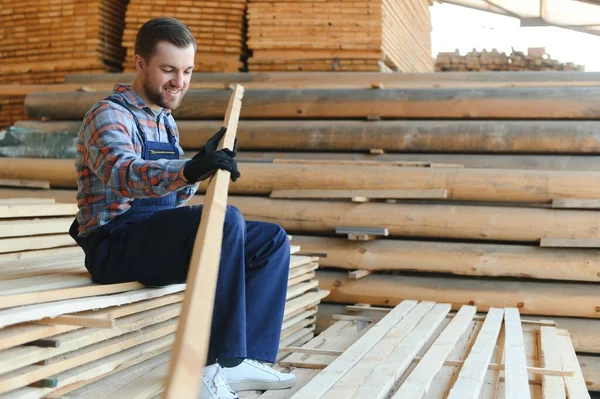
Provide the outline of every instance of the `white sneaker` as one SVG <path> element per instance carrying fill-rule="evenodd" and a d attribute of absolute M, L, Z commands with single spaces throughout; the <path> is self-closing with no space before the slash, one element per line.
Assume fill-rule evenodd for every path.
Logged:
<path fill-rule="evenodd" d="M 219 364 L 213 364 L 204 368 L 203 372 L 200 399 L 240 399 L 228 384 L 222 369 Z"/>
<path fill-rule="evenodd" d="M 253 390 L 264 390 L 285 389 L 293 387 L 296 379 L 293 374 L 279 372 L 270 367 L 266 364 L 259 361 L 249 359 L 245 359 L 240 365 L 232 368 L 224 368 L 224 373 L 227 380 L 232 389 L 236 391 Z"/>

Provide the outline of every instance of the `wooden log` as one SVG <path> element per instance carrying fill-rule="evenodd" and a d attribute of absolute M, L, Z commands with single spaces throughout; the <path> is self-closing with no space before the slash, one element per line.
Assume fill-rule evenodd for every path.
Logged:
<path fill-rule="evenodd" d="M 280 84 L 294 84 L 298 86 L 308 82 L 313 82 L 321 87 L 331 84 L 351 84 L 359 82 L 370 85 L 374 82 L 379 82 L 386 86 L 393 83 L 406 82 L 426 82 L 434 84 L 445 82 L 475 82 L 479 83 L 494 82 L 559 82 L 566 85 L 572 82 L 587 82 L 595 86 L 600 79 L 600 72 L 574 72 L 568 71 L 536 72 L 471 72 L 467 74 L 461 72 L 409 73 L 395 74 L 375 72 L 282 72 L 242 73 L 209 73 L 195 72 L 192 77 L 192 82 L 196 83 L 203 82 L 244 83 L 248 85 L 254 82 Z M 135 73 L 112 73 L 108 74 L 70 73 L 65 76 L 65 83 L 132 83 L 135 77 Z"/>
<path fill-rule="evenodd" d="M 239 168 L 243 175 L 239 181 L 231 185 L 231 194 L 269 194 L 274 190 L 321 189 L 325 187 L 332 190 L 388 190 L 392 189 L 413 190 L 423 190 L 438 189 L 448 190 L 448 199 L 475 201 L 520 202 L 549 203 L 555 198 L 564 198 L 593 199 L 600 198 L 600 172 L 582 171 L 563 171 L 439 168 L 402 168 L 398 167 L 329 165 L 325 168 L 321 165 L 246 163 L 239 162 Z M 49 181 L 53 187 L 76 188 L 76 174 L 71 160 L 23 158 L 0 158 L 0 178 L 27 178 L 31 176 L 40 176 Z M 201 192 L 206 190 L 207 182 L 201 184 Z"/>
<path fill-rule="evenodd" d="M 239 208 L 248 220 L 266 221 L 280 224 L 289 232 L 333 233 L 336 227 L 341 225 L 363 227 L 387 227 L 392 236 L 437 237 L 462 239 L 537 242 L 546 235 L 561 236 L 569 235 L 585 237 L 597 237 L 600 230 L 600 213 L 593 211 L 577 211 L 529 208 L 451 205 L 366 203 L 361 204 L 321 201 L 275 200 L 256 197 L 238 197 L 229 198 L 229 203 Z"/>
<path fill-rule="evenodd" d="M 321 289 L 330 290 L 330 295 L 325 298 L 323 302 L 344 303 L 368 303 L 374 305 L 394 306 L 406 299 L 451 303 L 455 310 L 466 304 L 476 306 L 479 311 L 486 311 L 491 307 L 517 307 L 521 314 L 552 316 L 560 316 L 600 318 L 600 308 L 597 304 L 597 286 L 580 283 L 562 283 L 490 280 L 477 280 L 462 278 L 422 277 L 382 275 L 371 275 L 359 280 L 348 279 L 347 273 L 334 271 L 316 271 Z"/>
<path fill-rule="evenodd" d="M 461 275 L 500 277 L 525 277 L 530 278 L 600 282 L 600 250 L 565 250 L 528 246 L 416 241 L 380 240 L 369 242 L 353 242 L 340 238 L 303 236 L 295 235 L 292 242 L 301 247 L 301 253 L 322 253 L 328 255 L 319 259 L 319 265 L 353 270 L 357 269 L 373 271 L 384 270 L 397 270 L 446 273 Z"/>
<path fill-rule="evenodd" d="M 467 120 L 423 121 L 311 121 L 240 121 L 238 139 L 239 150 L 298 151 L 366 151 L 372 148 L 379 148 L 387 152 L 441 152 L 556 153 L 560 154 L 573 153 L 600 153 L 600 128 L 597 123 L 590 121 L 502 121 L 471 121 Z M 221 121 L 178 121 L 181 145 L 185 149 L 199 149 L 220 128 Z M 43 132 L 69 132 L 76 135 L 82 125 L 79 121 L 18 121 L 15 126 Z"/>
<path fill-rule="evenodd" d="M 241 119 L 287 118 L 297 119 L 366 118 L 373 115 L 388 119 L 403 118 L 498 119 L 600 119 L 600 87 L 560 87 L 556 88 L 502 88 L 480 89 L 395 89 L 376 90 L 356 89 L 249 89 L 246 94 L 247 103 L 241 115 Z M 34 119 L 71 120 L 81 119 L 96 102 L 110 95 L 110 91 L 100 92 L 67 92 L 61 93 L 41 92 L 28 94 L 25 100 L 27 116 Z M 173 114 L 176 119 L 208 119 L 223 118 L 230 92 L 225 90 L 189 90 L 181 105 Z"/>

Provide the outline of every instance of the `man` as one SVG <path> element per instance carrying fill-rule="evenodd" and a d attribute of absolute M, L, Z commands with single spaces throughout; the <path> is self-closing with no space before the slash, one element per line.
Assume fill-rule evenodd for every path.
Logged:
<path fill-rule="evenodd" d="M 178 143 L 178 130 L 170 112 L 178 107 L 189 86 L 196 49 L 195 39 L 184 24 L 174 18 L 161 18 L 149 21 L 140 28 L 136 38 L 134 59 L 137 75 L 133 85 L 117 85 L 113 94 L 95 104 L 86 115 L 78 137 L 76 167 L 78 178 L 78 213 L 69 233 L 84 250 L 86 267 L 96 282 L 103 284 L 137 281 L 152 287 L 185 282 L 192 250 L 202 211 L 202 206 L 183 206 L 196 192 L 198 182 L 208 178 L 218 169 L 230 171 L 233 182 L 240 176 L 235 159 L 235 150 L 215 150 L 225 132 L 224 128 L 217 132 L 191 160 L 179 160 L 183 151 Z M 235 390 L 280 389 L 292 387 L 296 377 L 275 371 L 263 362 L 274 362 L 278 347 L 286 296 L 290 250 L 287 235 L 280 226 L 268 223 L 246 221 L 236 208 L 229 206 L 227 210 L 208 357 L 203 375 L 202 398 L 237 398 Z"/>

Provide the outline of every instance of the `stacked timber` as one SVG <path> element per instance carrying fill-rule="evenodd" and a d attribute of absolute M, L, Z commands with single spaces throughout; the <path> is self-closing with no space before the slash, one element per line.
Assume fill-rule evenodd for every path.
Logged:
<path fill-rule="evenodd" d="M 121 38 L 124 26 L 124 17 L 126 2 L 118 0 L 93 0 L 84 3 L 72 0 L 64 0 L 57 2 L 42 2 L 35 0 L 3 0 L 0 18 L 0 84 L 41 84 L 62 82 L 67 73 L 80 72 L 120 72 L 125 53 L 121 46 Z M 11 125 L 14 121 L 23 119 L 25 115 L 23 108 L 24 96 L 6 96 L 0 92 L 0 129 Z"/>
<path fill-rule="evenodd" d="M 250 71 L 368 71 L 395 70 L 405 72 L 430 72 L 434 69 L 431 55 L 431 22 L 428 8 L 429 0 L 371 0 L 364 3 L 345 0 L 311 1 L 290 2 L 285 0 L 250 0 L 248 4 L 248 46 L 253 55 L 248 61 Z"/>
<path fill-rule="evenodd" d="M 56 397 L 79 392 L 95 381 L 104 385 L 117 371 L 125 370 L 129 373 L 143 371 L 148 364 L 168 364 L 170 350 L 174 340 L 185 284 L 179 284 L 158 288 L 147 288 L 136 282 L 102 285 L 93 283 L 84 265 L 84 254 L 66 232 L 76 211 L 73 197 L 69 203 L 56 203 L 51 198 L 10 198 L 0 200 L 0 316 L 0 396 L 8 398 L 40 398 L 50 394 Z M 292 254 L 281 344 L 287 346 L 302 345 L 313 338 L 318 304 L 330 292 L 319 289 L 315 274 L 318 264 L 318 258 Z M 293 253 L 301 249 L 294 245 Z"/>
<path fill-rule="evenodd" d="M 417 75 L 362 73 L 318 73 L 262 74 L 201 74 L 193 76 L 192 88 L 175 114 L 184 148 L 190 156 L 219 128 L 227 103 L 229 83 L 242 82 L 246 90 L 239 128 L 239 166 L 243 177 L 230 185 L 229 202 L 241 209 L 247 219 L 279 223 L 293 236 L 293 244 L 301 246 L 300 256 L 318 256 L 322 270 L 317 271 L 320 287 L 331 292 L 325 301 L 338 304 L 363 303 L 390 307 L 409 299 L 451 303 L 455 310 L 466 304 L 480 309 L 515 307 L 526 317 L 556 319 L 560 328 L 569 323 L 587 326 L 571 331 L 578 355 L 589 366 L 583 371 L 591 389 L 600 390 L 598 370 L 600 346 L 589 331 L 598 331 L 600 310 L 596 302 L 599 277 L 600 217 L 597 210 L 600 197 L 600 133 L 597 128 L 598 74 L 577 72 L 511 73 L 446 73 Z M 27 98 L 29 114 L 54 120 L 27 126 L 50 137 L 57 132 L 76 132 L 88 107 L 107 92 L 47 92 L 30 93 Z M 0 158 L 0 178 L 49 180 L 57 196 L 72 195 L 76 179 L 71 160 Z M 88 77 L 77 84 L 127 82 L 131 75 Z M 203 202 L 200 194 L 191 203 Z"/>
<path fill-rule="evenodd" d="M 561 71 L 584 71 L 584 66 L 580 65 L 576 65 L 572 62 L 561 62 L 555 59 L 552 59 L 550 55 L 546 53 L 544 48 L 530 48 L 528 54 L 518 51 L 513 50 L 511 54 L 501 53 L 495 48 L 490 51 L 484 50 L 480 52 L 474 49 L 462 57 L 458 49 L 453 52 L 443 52 L 439 53 L 436 59 L 435 70 L 440 72 L 453 71 Z"/>
<path fill-rule="evenodd" d="M 127 51 L 125 71 L 135 71 L 133 60 L 135 39 L 138 30 L 148 20 L 158 17 L 170 16 L 179 19 L 189 27 L 198 44 L 195 62 L 195 71 L 214 72 L 235 72 L 243 67 L 242 59 L 245 55 L 245 22 L 246 0 L 214 1 L 194 1 L 178 0 L 167 3 L 148 0 L 130 0 L 127 6 L 123 44 Z"/>

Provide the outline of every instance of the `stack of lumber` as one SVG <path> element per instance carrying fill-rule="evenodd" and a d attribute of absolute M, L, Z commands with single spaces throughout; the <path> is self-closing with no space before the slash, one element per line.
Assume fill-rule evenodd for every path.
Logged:
<path fill-rule="evenodd" d="M 491 308 L 487 314 L 476 315 L 477 307 L 464 305 L 457 313 L 450 313 L 451 304 L 408 300 L 391 309 L 353 307 L 353 316 L 339 316 L 333 325 L 304 346 L 282 349 L 293 353 L 279 364 L 288 367 L 297 375 L 298 385 L 289 392 L 281 395 L 250 393 L 242 395 L 244 399 L 265 398 L 286 398 L 303 399 L 343 397 L 440 398 L 533 398 L 586 398 L 590 397 L 567 330 L 557 328 L 552 321 L 534 322 L 521 319 L 517 308 Z"/>
<path fill-rule="evenodd" d="M 147 288 L 136 282 L 106 285 L 94 284 L 84 266 L 83 252 L 66 233 L 76 210 L 74 203 L 54 203 L 52 199 L 32 198 L 13 198 L 0 201 L 0 323 L 0 396 L 8 398 L 41 398 L 51 393 L 53 397 L 62 397 L 97 381 L 102 385 L 117 371 L 137 372 L 144 369 L 146 362 L 168 364 L 170 347 L 173 343 L 185 285 L 181 284 L 158 288 Z M 282 330 L 282 345 L 302 345 L 313 338 L 318 304 L 330 292 L 319 289 L 315 274 L 319 258 L 292 255 L 287 299 Z M 293 253 L 301 248 L 294 246 Z"/>
<path fill-rule="evenodd" d="M 370 0 L 366 2 L 347 0 L 308 1 L 292 2 L 285 0 L 250 0 L 248 4 L 248 46 L 253 55 L 248 61 L 248 70 L 253 71 L 377 71 L 391 69 L 404 72 L 430 72 L 434 69 L 431 55 L 431 25 L 428 0 Z"/>
<path fill-rule="evenodd" d="M 84 3 L 72 0 L 64 0 L 51 2 L 3 0 L 0 18 L 0 84 L 41 84 L 62 82 L 67 73 L 80 72 L 120 72 L 125 53 L 121 46 L 121 38 L 124 26 L 125 2 L 118 0 L 93 0 Z M 24 118 L 23 103 L 24 96 L 5 96 L 0 92 L 0 129 L 9 126 L 15 121 Z"/>
<path fill-rule="evenodd" d="M 505 52 L 500 53 L 497 49 L 478 51 L 474 49 L 462 57 L 458 49 L 453 52 L 443 52 L 439 53 L 436 59 L 435 70 L 443 72 L 448 71 L 557 71 L 561 70 L 568 71 L 584 71 L 584 66 L 580 65 L 576 65 L 572 62 L 568 62 L 564 63 L 552 58 L 549 54 L 545 53 L 545 49 L 530 48 L 527 55 L 522 52 L 513 50 L 508 56 Z"/>
<path fill-rule="evenodd" d="M 198 44 L 195 62 L 195 71 L 214 72 L 235 72 L 244 66 L 242 60 L 245 55 L 245 22 L 246 0 L 212 1 L 198 1 L 180 0 L 168 2 L 158 2 L 150 0 L 130 0 L 127 7 L 123 37 L 123 44 L 127 52 L 126 61 L 124 67 L 125 71 L 135 71 L 133 60 L 136 34 L 139 28 L 150 19 L 158 17 L 170 16 L 179 19 L 189 27 Z"/>
<path fill-rule="evenodd" d="M 587 364 L 599 364 L 600 344 L 585 331 L 600 331 L 600 310 L 596 298 L 600 273 L 599 252 L 600 147 L 598 74 L 577 72 L 447 73 L 425 74 L 343 73 L 194 74 L 192 88 L 175 114 L 184 148 L 190 156 L 219 128 L 230 93 L 224 86 L 240 81 L 247 87 L 238 131 L 239 165 L 243 177 L 231 185 L 229 203 L 238 207 L 248 219 L 279 223 L 293 236 L 293 244 L 301 246 L 300 256 L 318 256 L 321 269 L 317 272 L 320 288 L 331 292 L 325 301 L 338 304 L 363 303 L 392 307 L 407 299 L 451 303 L 455 310 L 466 304 L 481 309 L 513 307 L 531 318 L 557 318 L 558 325 L 586 325 L 572 332 L 578 355 Z M 29 115 L 55 120 L 28 125 L 39 132 L 76 132 L 88 107 L 107 92 L 55 91 L 30 93 L 27 98 Z M 0 158 L 0 178 L 48 180 L 55 189 L 43 195 L 73 196 L 76 179 L 71 160 L 67 159 Z M 127 82 L 131 74 L 80 79 L 77 84 Z M 600 390 L 600 379 L 588 369 L 586 376 L 592 390 Z M 200 203 L 206 185 L 191 202 Z M 0 192 L 2 196 L 16 195 L 14 189 Z"/>

